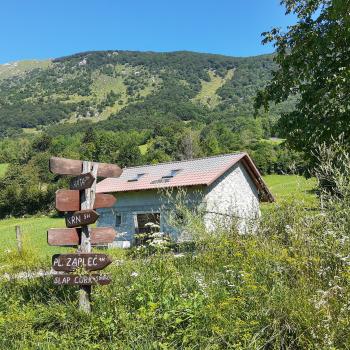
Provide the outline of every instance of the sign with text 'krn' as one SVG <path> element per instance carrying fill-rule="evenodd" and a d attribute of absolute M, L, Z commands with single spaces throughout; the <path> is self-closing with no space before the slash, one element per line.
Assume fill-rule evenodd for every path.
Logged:
<path fill-rule="evenodd" d="M 83 268 L 87 271 L 95 271 L 103 269 L 107 266 L 112 262 L 109 257 L 105 254 L 87 253 L 77 253 L 75 254 L 57 254 L 53 255 L 52 260 L 52 268 L 57 271 L 72 272 L 79 268 Z"/>
<path fill-rule="evenodd" d="M 67 213 L 65 218 L 66 224 L 68 228 L 78 227 L 83 225 L 87 225 L 95 223 L 99 216 L 99 214 L 95 211 L 91 209 L 87 209 L 89 210 L 84 210 L 78 211 L 71 213 Z"/>

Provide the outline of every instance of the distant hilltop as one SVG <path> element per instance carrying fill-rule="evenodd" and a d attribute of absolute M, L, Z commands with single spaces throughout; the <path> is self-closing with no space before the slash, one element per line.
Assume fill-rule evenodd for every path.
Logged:
<path fill-rule="evenodd" d="M 186 122 L 199 119 L 214 112 L 220 113 L 227 112 L 231 115 L 250 116 L 254 114 L 253 102 L 257 90 L 263 87 L 270 78 L 275 66 L 272 55 L 264 55 L 252 57 L 237 57 L 182 51 L 165 53 L 110 50 L 111 51 L 89 51 L 55 59 L 19 61 L 0 65 L 0 133 L 5 134 L 6 130 L 42 128 L 52 125 L 66 123 L 73 124 L 80 121 L 88 121 L 96 123 L 105 123 L 118 129 L 127 129 L 130 123 L 141 130 L 146 120 L 148 127 L 164 118 Z"/>

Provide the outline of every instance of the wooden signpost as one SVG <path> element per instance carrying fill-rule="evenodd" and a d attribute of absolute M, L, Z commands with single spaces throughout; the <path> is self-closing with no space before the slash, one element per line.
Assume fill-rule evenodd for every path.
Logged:
<path fill-rule="evenodd" d="M 56 192 L 55 206 L 58 211 L 76 211 L 80 210 L 80 191 L 76 190 L 67 190 L 61 189 Z M 113 195 L 109 194 L 103 194 L 97 193 L 95 199 L 95 201 L 93 205 L 93 209 L 102 208 L 106 208 L 111 207 L 116 203 L 116 199 Z"/>
<path fill-rule="evenodd" d="M 76 246 L 80 245 L 81 237 L 81 228 L 54 228 L 47 231 L 47 240 L 49 245 L 54 246 Z M 96 228 L 91 228 L 90 235 L 90 239 L 91 245 L 101 245 L 111 243 L 113 242 L 116 236 L 116 231 L 111 227 L 98 227 Z"/>
<path fill-rule="evenodd" d="M 87 225 L 94 223 L 99 217 L 98 213 L 92 209 L 96 208 L 111 207 L 115 204 L 115 196 L 104 194 L 96 194 L 96 177 L 118 177 L 123 171 L 116 165 L 53 157 L 49 163 L 50 171 L 56 174 L 77 176 L 70 181 L 70 190 L 60 190 L 56 192 L 56 210 L 66 211 L 66 229 L 49 229 L 47 233 L 48 237 L 48 244 L 58 246 L 78 246 L 77 254 L 55 254 L 52 259 L 52 268 L 57 271 L 73 272 L 77 270 L 94 271 L 101 270 L 112 262 L 108 255 L 91 253 L 92 245 L 109 243 L 114 240 L 116 233 L 112 227 L 100 228 L 91 228 Z M 79 303 L 80 309 L 86 312 L 91 312 L 90 304 L 91 286 L 96 284 L 105 285 L 111 283 L 108 276 L 96 274 L 64 274 L 54 276 L 54 285 L 78 285 L 80 289 L 79 294 Z"/>
<path fill-rule="evenodd" d="M 49 163 L 50 171 L 55 174 L 68 175 L 79 175 L 90 172 L 92 170 L 84 171 L 83 166 L 84 161 L 61 158 L 55 157 L 51 157 Z M 118 177 L 122 174 L 122 169 L 118 165 L 105 163 L 94 163 L 90 162 L 90 167 L 97 165 L 98 167 L 97 176 L 102 177 Z"/>
<path fill-rule="evenodd" d="M 79 275 L 65 274 L 63 275 L 58 275 L 54 277 L 54 282 L 53 280 L 54 285 L 77 285 L 81 286 L 82 285 L 89 286 L 98 284 L 102 285 L 106 285 L 110 283 L 111 281 L 109 277 L 105 275 L 100 275 L 96 274 L 90 275 Z"/>
<path fill-rule="evenodd" d="M 90 188 L 93 184 L 95 180 L 95 179 L 91 173 L 86 173 L 71 179 L 70 182 L 70 189 L 73 190 L 81 190 Z"/>
<path fill-rule="evenodd" d="M 97 220 L 99 216 L 99 214 L 95 211 L 91 209 L 86 209 L 88 210 L 83 210 L 70 213 L 67 214 L 65 218 L 66 224 L 68 228 L 78 227 L 95 223 Z"/>
<path fill-rule="evenodd" d="M 112 261 L 106 254 L 84 253 L 78 254 L 57 254 L 53 255 L 52 260 L 52 267 L 55 271 L 59 271 L 72 272 L 82 267 L 87 271 L 92 271 L 101 270 L 110 264 Z"/>

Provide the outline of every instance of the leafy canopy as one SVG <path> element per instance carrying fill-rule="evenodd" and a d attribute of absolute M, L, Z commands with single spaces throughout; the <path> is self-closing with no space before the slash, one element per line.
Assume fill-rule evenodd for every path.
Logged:
<path fill-rule="evenodd" d="M 294 111 L 283 114 L 279 121 L 279 128 L 292 146 L 311 155 L 316 143 L 331 144 L 335 138 L 344 133 L 345 141 L 349 146 L 350 136 L 350 20 L 350 0 L 284 0 L 280 3 L 285 5 L 287 14 L 294 13 L 297 17 L 297 23 L 289 27 L 287 33 L 275 28 L 264 34 L 264 43 L 273 42 L 276 48 L 275 62 L 280 66 L 274 73 L 272 79 L 264 90 L 259 92 L 256 99 L 256 107 L 264 106 L 267 110 L 270 102 L 280 103 L 292 95 L 299 97 Z"/>

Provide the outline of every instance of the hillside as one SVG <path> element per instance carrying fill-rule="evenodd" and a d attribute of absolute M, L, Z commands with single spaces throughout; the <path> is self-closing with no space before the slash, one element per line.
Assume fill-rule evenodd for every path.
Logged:
<path fill-rule="evenodd" d="M 243 58 L 188 52 L 156 53 L 152 52 L 110 51 L 97 51 L 81 53 L 48 61 L 29 61 L 17 62 L 0 66 L 0 135 L 7 135 L 11 131 L 24 129 L 29 131 L 63 123 L 70 124 L 81 121 L 98 122 L 101 128 L 118 130 L 141 129 L 166 120 L 199 121 L 204 122 L 220 119 L 225 122 L 236 116 L 253 116 L 253 101 L 256 91 L 265 85 L 275 67 L 271 55 Z M 272 115 L 278 115 L 279 111 L 272 108 Z"/>

